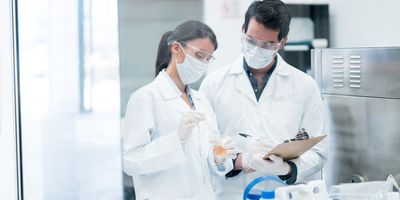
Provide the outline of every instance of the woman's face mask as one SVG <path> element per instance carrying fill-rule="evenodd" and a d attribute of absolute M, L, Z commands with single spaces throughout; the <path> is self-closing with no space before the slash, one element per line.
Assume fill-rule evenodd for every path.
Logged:
<path fill-rule="evenodd" d="M 185 59 L 184 59 L 183 63 L 176 63 L 178 73 L 182 81 L 185 85 L 195 82 L 201 78 L 206 72 L 208 68 L 209 64 L 200 60 L 185 52 L 185 51 L 179 43 L 180 48 L 181 48 L 185 55 Z"/>

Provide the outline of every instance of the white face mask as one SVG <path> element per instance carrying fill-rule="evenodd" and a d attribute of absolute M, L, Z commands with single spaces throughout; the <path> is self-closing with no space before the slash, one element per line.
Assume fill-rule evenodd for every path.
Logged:
<path fill-rule="evenodd" d="M 180 78 L 185 85 L 195 82 L 201 78 L 205 73 L 206 72 L 208 67 L 208 63 L 205 63 L 188 54 L 185 53 L 185 58 L 183 63 L 176 63 L 178 73 L 180 77 Z"/>
<path fill-rule="evenodd" d="M 276 54 L 276 50 L 272 50 L 261 48 L 262 47 L 255 46 L 246 42 L 243 42 L 242 47 L 242 52 L 247 63 L 251 68 L 256 69 L 260 69 L 265 67 L 272 62 Z"/>

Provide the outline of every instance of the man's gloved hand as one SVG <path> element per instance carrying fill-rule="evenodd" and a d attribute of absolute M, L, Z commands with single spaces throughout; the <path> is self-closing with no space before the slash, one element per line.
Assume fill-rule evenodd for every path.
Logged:
<path fill-rule="evenodd" d="M 275 145 L 272 141 L 265 139 L 259 139 L 251 145 L 250 150 L 253 154 L 264 154 L 264 155 L 268 153 Z"/>
<path fill-rule="evenodd" d="M 250 164 L 251 159 L 256 155 L 258 154 L 265 155 L 275 146 L 273 142 L 266 139 L 259 139 L 255 140 L 252 140 L 249 149 L 251 150 L 242 154 L 242 165 L 243 169 L 248 171 L 249 170 L 251 169 Z"/>
<path fill-rule="evenodd" d="M 201 121 L 205 120 L 205 118 L 204 114 L 197 112 L 186 112 L 188 113 L 184 113 L 181 118 L 180 121 L 178 129 L 178 136 L 180 140 L 181 144 L 186 144 L 188 141 L 192 133 L 192 131 Z"/>
<path fill-rule="evenodd" d="M 269 156 L 269 160 L 264 160 L 263 158 L 264 154 L 253 154 L 253 155 L 247 163 L 249 168 L 254 170 L 265 175 L 276 175 L 274 176 L 283 175 L 287 175 L 290 171 L 290 167 L 288 163 L 284 161 L 281 157 L 275 155 L 271 155 Z"/>
<path fill-rule="evenodd" d="M 226 158 L 233 158 L 237 155 L 235 155 L 236 151 L 236 143 L 230 136 L 226 136 L 219 139 L 215 139 L 211 142 L 214 144 L 214 159 L 216 163 L 222 163 L 225 159 Z"/>

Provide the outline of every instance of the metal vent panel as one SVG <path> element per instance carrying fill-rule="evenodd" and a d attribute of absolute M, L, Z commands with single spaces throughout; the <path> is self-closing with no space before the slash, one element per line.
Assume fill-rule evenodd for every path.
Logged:
<path fill-rule="evenodd" d="M 318 49 L 315 55 L 313 55 L 316 61 L 313 67 L 318 73 L 316 78 L 320 86 L 322 93 L 327 94 L 338 94 L 358 96 L 380 97 L 395 98 L 400 98 L 400 48 L 351 48 L 349 49 Z"/>

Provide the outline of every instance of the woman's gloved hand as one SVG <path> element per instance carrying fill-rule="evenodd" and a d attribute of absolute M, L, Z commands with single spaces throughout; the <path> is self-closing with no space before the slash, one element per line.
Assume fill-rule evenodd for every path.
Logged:
<path fill-rule="evenodd" d="M 227 158 L 235 158 L 236 154 L 236 143 L 230 136 L 227 136 L 216 139 L 215 138 L 211 141 L 214 145 L 214 161 L 217 163 L 221 163 Z"/>
<path fill-rule="evenodd" d="M 191 135 L 194 128 L 195 127 L 202 121 L 206 119 L 205 118 L 204 114 L 197 112 L 186 112 L 188 113 L 184 113 L 181 118 L 180 121 L 178 129 L 178 136 L 180 140 L 181 144 L 186 144 L 188 141 Z"/>

